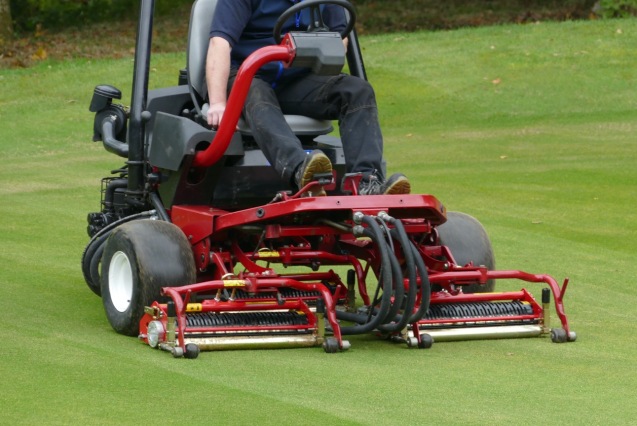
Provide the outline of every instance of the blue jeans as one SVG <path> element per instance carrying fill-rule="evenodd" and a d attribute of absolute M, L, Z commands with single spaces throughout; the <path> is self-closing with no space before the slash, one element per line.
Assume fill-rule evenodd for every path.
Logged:
<path fill-rule="evenodd" d="M 291 182 L 295 169 L 304 161 L 306 154 L 299 139 L 295 136 L 283 117 L 284 114 L 302 115 L 317 119 L 338 120 L 339 127 L 345 158 L 347 173 L 362 172 L 364 176 L 375 172 L 383 181 L 381 162 L 382 164 L 383 143 L 374 91 L 369 83 L 362 79 L 348 75 L 326 76 L 308 74 L 278 85 L 274 90 L 269 83 L 257 78 L 253 80 L 243 111 L 244 117 L 250 126 L 256 142 L 276 171 L 286 181 Z M 237 72 L 233 70 L 229 83 L 229 88 L 233 83 Z"/>

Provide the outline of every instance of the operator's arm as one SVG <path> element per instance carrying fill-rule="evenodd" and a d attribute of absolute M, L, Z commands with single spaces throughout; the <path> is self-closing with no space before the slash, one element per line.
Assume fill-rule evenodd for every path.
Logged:
<path fill-rule="evenodd" d="M 220 37 L 212 37 L 210 40 L 206 63 L 206 76 L 209 100 L 209 109 L 207 115 L 207 123 L 214 128 L 218 127 L 222 119 L 225 110 L 227 98 L 227 87 L 230 69 L 230 56 L 231 48 L 229 42 Z"/>

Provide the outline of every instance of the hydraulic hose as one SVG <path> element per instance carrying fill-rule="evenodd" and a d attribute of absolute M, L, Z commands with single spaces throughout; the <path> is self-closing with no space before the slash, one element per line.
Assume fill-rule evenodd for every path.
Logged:
<path fill-rule="evenodd" d="M 149 197 L 150 201 L 156 212 L 160 220 L 172 223 L 172 222 L 159 196 L 156 192 L 152 192 Z"/>
<path fill-rule="evenodd" d="M 421 320 L 426 315 L 430 305 L 431 291 L 431 285 L 429 279 L 427 268 L 422 258 L 420 253 L 414 244 L 410 243 L 411 249 L 420 280 L 420 305 L 417 311 L 408 319 L 408 323 L 413 323 Z"/>
<path fill-rule="evenodd" d="M 368 228 L 362 232 L 371 238 L 376 243 L 381 259 L 380 274 L 377 292 L 382 288 L 383 294 L 381 298 L 379 307 L 376 315 L 355 314 L 346 312 L 336 311 L 337 318 L 342 320 L 355 322 L 359 325 L 341 327 L 341 334 L 346 335 L 361 334 L 369 332 L 377 328 L 387 315 L 391 307 L 392 285 L 392 268 L 387 246 L 381 228 L 371 216 L 362 216 L 362 223 L 368 224 Z M 368 308 L 373 311 L 373 305 Z"/>
<path fill-rule="evenodd" d="M 404 312 L 412 312 L 415 306 L 417 295 L 418 284 L 417 281 L 417 271 L 413 252 L 411 248 L 412 244 L 401 221 L 390 217 L 390 222 L 395 226 L 391 233 L 401 244 L 406 267 L 409 286 L 409 291 L 405 307 L 404 308 Z"/>
<path fill-rule="evenodd" d="M 403 307 L 403 316 L 398 317 L 392 316 L 391 320 L 396 322 L 392 324 L 385 324 L 378 327 L 380 331 L 387 332 L 396 332 L 402 330 L 408 323 L 415 306 L 417 295 L 417 283 L 416 268 L 411 243 L 401 222 L 387 215 L 379 215 L 380 219 L 388 222 L 395 226 L 391 231 L 391 236 L 402 245 L 409 285 L 407 297 L 403 306 L 402 302 L 403 298 L 398 299 L 397 293 L 394 305 L 398 308 Z M 400 279 L 400 285 L 403 286 L 402 273 L 399 267 Z"/>
<path fill-rule="evenodd" d="M 388 324 L 394 321 L 394 319 L 399 312 L 403 304 L 405 292 L 402 270 L 399 262 L 395 254 L 395 250 L 389 227 L 387 226 L 385 222 L 378 217 L 377 221 L 381 229 L 384 233 L 385 240 L 389 249 L 388 252 L 392 268 L 392 277 L 393 299 L 390 309 L 385 318 L 381 322 L 380 330 L 382 327 L 387 328 Z M 371 306 L 375 306 L 377 302 L 376 299 Z M 381 331 L 390 331 L 384 329 Z M 376 310 L 372 311 L 376 313 Z"/>
<path fill-rule="evenodd" d="M 406 322 L 408 324 L 412 324 L 422 319 L 427 313 L 430 305 L 431 285 L 428 276 L 427 269 L 416 247 L 412 243 L 411 247 L 418 273 L 421 278 L 420 293 L 420 304 L 418 310 L 411 315 Z M 399 319 L 403 319 L 402 315 Z"/>
<path fill-rule="evenodd" d="M 390 297 L 390 309 L 382 319 L 377 329 L 386 332 L 392 332 L 396 331 L 391 323 L 394 322 L 396 317 L 399 313 L 403 304 L 405 292 L 403 277 L 400 264 L 392 249 L 387 251 L 391 265 L 392 277 L 392 289 L 391 296 L 393 296 L 393 303 Z M 379 303 L 378 296 L 380 287 L 377 287 L 376 293 L 370 305 L 371 308 L 366 316 L 361 315 L 361 318 L 365 317 L 365 321 L 361 320 L 356 322 L 363 323 L 369 321 L 372 315 L 379 315 L 379 309 L 375 307 Z M 371 238 L 371 233 L 365 232 L 363 233 Z"/>
<path fill-rule="evenodd" d="M 90 262 L 89 271 L 91 280 L 91 284 L 88 286 L 95 292 L 99 295 L 101 295 L 101 287 L 100 272 L 99 268 L 101 261 L 102 255 L 104 251 L 106 239 L 110 234 L 106 234 L 103 242 L 96 246 L 97 247 L 94 253 L 90 258 Z"/>
<path fill-rule="evenodd" d="M 392 269 L 392 275 L 393 303 L 392 303 L 389 311 L 378 328 L 380 330 L 386 332 L 395 331 L 389 323 L 393 322 L 396 316 L 400 311 L 404 301 L 405 294 L 405 290 L 403 276 L 400 264 L 393 250 L 389 250 L 388 253 Z"/>

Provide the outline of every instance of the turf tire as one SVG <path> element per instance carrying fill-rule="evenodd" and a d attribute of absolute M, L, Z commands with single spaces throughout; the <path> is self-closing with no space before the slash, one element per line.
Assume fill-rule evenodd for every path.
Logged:
<path fill-rule="evenodd" d="M 145 307 L 160 299 L 161 287 L 173 287 L 194 283 L 196 279 L 196 271 L 191 246 L 182 231 L 174 225 L 168 222 L 153 220 L 139 220 L 123 224 L 112 231 L 106 243 L 102 259 L 101 294 L 107 318 L 114 330 L 121 334 L 132 336 L 137 336 L 139 329 L 139 323 Z"/>
<path fill-rule="evenodd" d="M 439 235 L 441 244 L 447 246 L 458 265 L 463 266 L 471 262 L 476 266 L 484 265 L 490 270 L 495 270 L 495 259 L 491 243 L 486 231 L 479 221 L 467 214 L 458 212 L 448 212 L 447 217 L 447 222 L 437 228 Z M 491 292 L 495 290 L 495 280 L 489 280 L 486 285 L 473 284 L 463 287 L 464 293 Z"/>

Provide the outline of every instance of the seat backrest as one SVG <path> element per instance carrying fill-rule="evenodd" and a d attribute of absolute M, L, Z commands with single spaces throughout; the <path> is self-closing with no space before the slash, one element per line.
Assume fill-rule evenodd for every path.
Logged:
<path fill-rule="evenodd" d="M 207 54 L 210 38 L 210 28 L 218 0 L 196 0 L 193 5 L 191 11 L 188 39 L 187 58 L 187 70 L 188 82 L 195 107 L 200 115 L 208 106 L 200 105 L 207 98 L 207 90 L 205 70 Z M 302 116 L 286 116 L 286 120 L 296 135 L 324 135 L 332 132 L 333 128 L 330 121 L 314 119 Z M 244 134 L 251 134 L 248 127 L 242 120 L 239 124 L 240 131 Z"/>
<path fill-rule="evenodd" d="M 192 5 L 188 38 L 187 61 L 187 68 L 188 82 L 191 88 L 198 96 L 202 100 L 206 98 L 207 94 L 207 90 L 205 72 L 205 66 L 210 37 L 209 36 L 212 20 L 217 3 L 217 0 L 198 0 Z"/>

